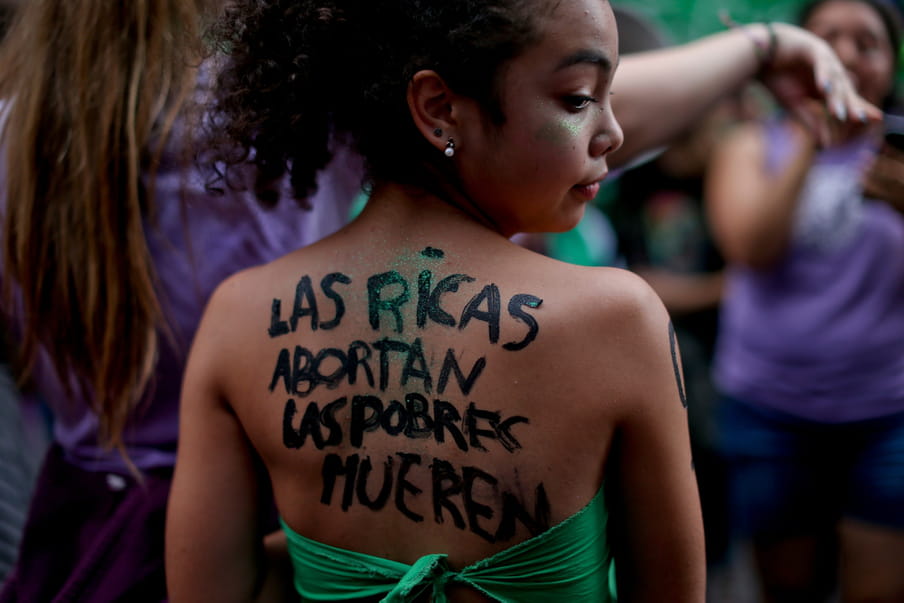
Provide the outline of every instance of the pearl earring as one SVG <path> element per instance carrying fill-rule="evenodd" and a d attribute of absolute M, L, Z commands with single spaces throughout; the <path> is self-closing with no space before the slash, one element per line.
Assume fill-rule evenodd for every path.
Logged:
<path fill-rule="evenodd" d="M 454 156 L 455 152 L 455 144 L 454 139 L 450 137 L 447 142 L 444 151 L 445 156 L 450 158 Z"/>

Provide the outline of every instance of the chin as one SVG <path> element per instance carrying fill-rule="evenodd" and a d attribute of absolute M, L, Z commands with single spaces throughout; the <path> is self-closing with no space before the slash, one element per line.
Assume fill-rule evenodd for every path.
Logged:
<path fill-rule="evenodd" d="M 544 228 L 545 232 L 556 233 L 566 232 L 575 228 L 581 221 L 584 215 L 586 205 L 582 204 L 576 211 L 569 212 L 566 216 L 559 216 L 560 219 L 553 223 L 551 223 Z"/>

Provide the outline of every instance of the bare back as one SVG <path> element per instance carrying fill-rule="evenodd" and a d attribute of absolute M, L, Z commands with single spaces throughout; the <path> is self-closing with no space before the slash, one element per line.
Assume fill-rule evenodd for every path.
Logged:
<path fill-rule="evenodd" d="M 215 351 L 224 363 L 216 368 L 224 396 L 270 473 L 281 517 L 297 532 L 321 542 L 409 563 L 429 552 L 446 551 L 453 566 L 471 563 L 547 529 L 585 506 L 601 486 L 615 429 L 629 411 L 638 376 L 627 368 L 634 354 L 625 335 L 641 314 L 637 280 L 623 272 L 569 266 L 523 249 L 452 211 L 424 212 L 401 206 L 372 212 L 331 238 L 238 277 L 241 299 L 229 299 L 219 329 L 228 330 Z M 672 397 L 678 407 L 679 391 L 672 379 Z M 668 333 L 662 325 L 661 342 L 664 351 Z M 228 282 L 219 297 L 230 297 Z"/>

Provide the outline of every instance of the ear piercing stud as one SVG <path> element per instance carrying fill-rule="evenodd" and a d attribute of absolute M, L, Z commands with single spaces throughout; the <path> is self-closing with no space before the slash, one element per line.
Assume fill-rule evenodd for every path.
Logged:
<path fill-rule="evenodd" d="M 455 144 L 454 139 L 450 137 L 447 142 L 444 151 L 445 156 L 450 158 L 454 156 L 455 152 Z"/>
<path fill-rule="evenodd" d="M 443 132 L 442 129 L 437 127 L 433 131 L 434 136 L 438 138 L 442 136 Z"/>

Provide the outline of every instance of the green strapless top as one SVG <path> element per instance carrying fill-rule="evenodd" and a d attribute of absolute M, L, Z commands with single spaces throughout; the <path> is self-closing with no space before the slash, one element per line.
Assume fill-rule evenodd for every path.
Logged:
<path fill-rule="evenodd" d="M 445 591 L 447 584 L 466 584 L 497 601 L 508 602 L 614 601 L 614 568 L 606 534 L 608 516 L 601 488 L 588 505 L 562 522 L 542 533 L 459 570 L 449 568 L 446 554 L 427 554 L 411 565 L 327 545 L 302 536 L 280 521 L 288 540 L 288 548 L 294 571 L 294 584 L 303 601 L 335 601 L 383 595 L 382 602 L 397 603 L 410 602 L 432 589 L 432 601 L 447 602 Z"/>

